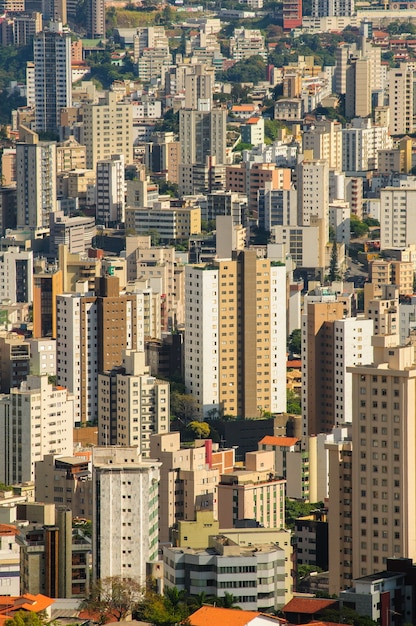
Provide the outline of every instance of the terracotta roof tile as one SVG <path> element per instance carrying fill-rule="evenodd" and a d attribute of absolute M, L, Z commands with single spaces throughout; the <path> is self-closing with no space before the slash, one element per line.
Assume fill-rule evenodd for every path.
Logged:
<path fill-rule="evenodd" d="M 259 443 L 261 444 L 278 446 L 285 447 L 290 447 L 295 445 L 299 440 L 298 438 L 294 437 L 272 436 L 265 436 Z"/>

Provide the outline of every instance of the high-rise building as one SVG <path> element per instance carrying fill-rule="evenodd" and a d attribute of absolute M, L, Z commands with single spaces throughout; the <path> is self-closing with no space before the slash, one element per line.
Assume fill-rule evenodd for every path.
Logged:
<path fill-rule="evenodd" d="M 25 128 L 20 140 L 16 145 L 17 211 L 17 228 L 23 228 L 28 227 L 34 230 L 41 228 L 49 227 L 50 214 L 56 210 L 56 143 L 39 141 L 39 135 Z"/>
<path fill-rule="evenodd" d="M 113 155 L 107 160 L 97 161 L 96 170 L 96 214 L 97 224 L 110 225 L 117 225 L 124 222 L 125 218 L 124 214 L 125 208 L 125 187 L 124 164 L 124 157 L 122 153 L 119 155 Z"/>
<path fill-rule="evenodd" d="M 334 382 L 335 372 L 335 345 L 334 320 L 341 320 L 344 316 L 344 306 L 342 302 L 336 302 L 335 298 L 330 302 L 321 302 L 307 303 L 305 313 L 302 317 L 302 377 L 303 381 L 302 392 L 303 436 L 324 432 L 330 432 L 334 425 L 335 408 L 336 404 L 335 399 L 336 395 Z"/>
<path fill-rule="evenodd" d="M 354 118 L 349 127 L 342 130 L 343 137 L 342 142 L 342 170 L 348 175 L 354 176 L 358 173 L 363 173 L 369 170 L 377 169 L 378 165 L 378 151 L 384 149 L 392 147 L 392 139 L 386 126 L 374 126 L 369 118 Z"/>
<path fill-rule="evenodd" d="M 14 332 L 0 331 L 0 393 L 9 393 L 12 388 L 17 387 L 25 380 L 30 372 L 30 346 L 28 341 L 21 335 Z"/>
<path fill-rule="evenodd" d="M 285 31 L 289 31 L 302 25 L 302 0 L 284 0 L 283 5 L 283 27 Z"/>
<path fill-rule="evenodd" d="M 30 376 L 21 384 L 20 388 L 11 389 L 10 393 L 0 398 L 0 480 L 8 485 L 20 482 L 34 480 L 35 462 L 41 460 L 45 454 L 57 454 L 68 455 L 72 454 L 74 399 L 65 388 L 55 387 L 49 383 L 47 376 Z"/>
<path fill-rule="evenodd" d="M 125 351 L 122 366 L 98 375 L 98 445 L 104 445 L 137 446 L 140 453 L 144 457 L 150 457 L 150 436 L 155 433 L 169 431 L 170 412 L 169 383 L 155 378 L 150 374 L 149 367 L 145 365 L 145 352 L 131 351 Z"/>
<path fill-rule="evenodd" d="M 225 109 L 214 109 L 210 111 L 191 110 L 181 109 L 179 118 L 180 128 L 181 158 L 182 165 L 204 164 L 207 156 L 215 156 L 218 164 L 225 164 L 226 156 L 226 123 L 227 113 Z"/>
<path fill-rule="evenodd" d="M 401 63 L 399 68 L 393 68 L 389 70 L 388 77 L 389 92 L 390 122 L 389 130 L 392 135 L 404 135 L 413 133 L 415 125 L 414 102 L 415 74 L 413 66 L 406 63 Z"/>
<path fill-rule="evenodd" d="M 91 552 L 91 539 L 86 537 L 80 529 L 72 528 L 72 512 L 63 507 L 55 509 L 55 525 L 45 524 L 36 524 L 22 525 L 19 530 L 17 541 L 20 547 L 21 563 L 21 593 L 29 593 L 34 595 L 41 593 L 50 597 L 71 598 L 81 598 L 88 594 L 90 573 L 89 556 Z"/>
<path fill-rule="evenodd" d="M 146 583 L 148 563 L 158 559 L 158 504 L 159 470 L 160 465 L 157 461 L 141 459 L 137 447 L 115 446 L 95 447 L 93 451 L 93 501 L 94 505 L 93 526 L 93 576 L 95 580 L 115 576 L 132 579 L 141 584 Z"/>
<path fill-rule="evenodd" d="M 75 422 L 96 421 L 98 405 L 98 373 L 107 371 L 118 365 L 122 365 L 123 351 L 127 349 L 143 351 L 144 347 L 143 318 L 143 300 L 139 293 L 120 293 L 118 277 L 112 276 L 96 279 L 96 294 L 88 293 L 63 294 L 57 298 L 57 383 L 67 387 L 75 395 Z"/>
<path fill-rule="evenodd" d="M 190 330 L 185 335 L 185 380 L 188 391 L 195 397 L 202 415 L 221 413 L 247 418 L 261 415 L 265 412 L 284 412 L 286 405 L 285 381 L 286 287 L 286 275 L 284 266 L 279 266 L 267 259 L 258 259 L 254 250 L 235 251 L 231 260 L 219 260 L 210 265 L 186 266 L 186 328 Z"/>
<path fill-rule="evenodd" d="M 31 303 L 33 298 L 33 251 L 23 251 L 16 247 L 9 247 L 6 251 L 0 252 L 0 301 L 10 301 L 10 303 L 25 302 Z"/>
<path fill-rule="evenodd" d="M 309 129 L 303 132 L 302 139 L 303 152 L 308 150 L 312 150 L 313 160 L 324 160 L 328 161 L 329 168 L 333 168 L 340 172 L 342 167 L 342 124 L 337 121 L 324 119 L 316 121 Z"/>
<path fill-rule="evenodd" d="M 218 444 L 213 444 L 211 440 L 204 440 L 203 446 L 197 445 L 193 447 L 181 447 L 179 431 L 165 434 L 156 434 L 150 437 L 150 456 L 159 460 L 161 464 L 160 471 L 159 506 L 159 542 L 164 543 L 172 540 L 172 530 L 179 519 L 194 521 L 198 511 L 210 510 L 214 518 L 217 519 L 218 504 L 217 491 L 217 485 L 221 474 L 227 474 L 233 471 L 235 460 L 235 448 L 219 448 Z"/>
<path fill-rule="evenodd" d="M 347 68 L 346 75 L 346 96 L 345 100 L 346 114 L 350 117 L 361 117 L 365 118 L 369 116 L 372 110 L 371 91 L 371 60 L 366 58 L 353 59 Z"/>
<path fill-rule="evenodd" d="M 84 106 L 83 124 L 81 130 L 81 143 L 86 146 L 86 165 L 88 169 L 96 169 L 97 161 L 110 159 L 112 155 L 123 155 L 126 165 L 132 164 L 133 160 L 132 113 L 132 103 L 120 101 L 120 95 L 115 92 L 105 92 L 104 97 L 96 104 L 88 104 Z"/>
<path fill-rule="evenodd" d="M 347 370 L 348 366 L 370 364 L 373 360 L 373 350 L 371 342 L 373 331 L 373 321 L 368 319 L 351 317 L 334 321 L 334 358 L 335 412 L 335 426 L 349 425 L 352 421 L 352 376 Z"/>
<path fill-rule="evenodd" d="M 34 70 L 35 92 L 35 130 L 57 132 L 60 125 L 60 109 L 66 107 L 70 107 L 72 102 L 71 43 L 71 34 L 62 32 L 62 23 L 56 22 L 51 22 L 50 30 L 45 30 L 34 38 Z"/>
<path fill-rule="evenodd" d="M 410 245 L 416 244 L 416 233 L 413 226 L 415 218 L 416 204 L 416 188 L 394 187 L 387 187 L 380 190 L 380 246 L 381 250 L 392 248 L 405 248 Z"/>
<path fill-rule="evenodd" d="M 56 338 L 57 334 L 56 299 L 58 295 L 63 294 L 63 275 L 61 270 L 57 270 L 55 266 L 50 267 L 46 266 L 45 269 L 37 270 L 33 277 L 33 337 L 37 338 L 46 337 L 51 337 Z"/>
<path fill-rule="evenodd" d="M 226 125 L 227 113 L 225 109 L 211 109 L 204 110 L 181 109 L 179 114 L 181 162 L 179 169 L 180 187 L 187 192 L 191 191 L 198 174 L 194 170 L 195 166 L 206 166 L 207 160 L 209 169 L 214 165 L 220 166 L 226 163 Z"/>
<path fill-rule="evenodd" d="M 298 225 L 307 226 L 311 225 L 311 217 L 313 216 L 324 220 L 326 230 L 329 235 L 329 166 L 327 160 L 321 160 L 305 159 L 298 165 Z"/>
<path fill-rule="evenodd" d="M 368 575 L 385 568 L 387 556 L 416 559 L 416 529 L 414 523 L 416 503 L 414 498 L 416 469 L 416 461 L 414 432 L 416 420 L 416 369 L 413 346 L 398 346 L 398 335 L 381 335 L 373 337 L 374 361 L 371 365 L 350 367 L 348 371 L 352 374 L 353 422 L 353 454 L 355 458 L 352 468 L 352 492 L 354 500 L 352 511 L 353 561 L 353 578 Z"/>
<path fill-rule="evenodd" d="M 87 21 L 88 35 L 92 38 L 101 38 L 105 37 L 106 30 L 105 29 L 105 0 L 88 0 L 87 7 Z"/>

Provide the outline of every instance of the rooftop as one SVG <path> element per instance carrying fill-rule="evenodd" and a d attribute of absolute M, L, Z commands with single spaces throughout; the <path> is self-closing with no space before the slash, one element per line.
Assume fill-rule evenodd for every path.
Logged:
<path fill-rule="evenodd" d="M 295 437 L 273 436 L 266 436 L 258 443 L 266 445 L 270 445 L 282 447 L 291 447 L 295 445 L 300 440 Z"/>

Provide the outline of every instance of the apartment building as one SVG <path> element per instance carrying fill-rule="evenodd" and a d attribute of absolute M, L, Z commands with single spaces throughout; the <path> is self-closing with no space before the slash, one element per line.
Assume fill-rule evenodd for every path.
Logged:
<path fill-rule="evenodd" d="M 328 442 L 325 446 L 328 452 L 329 462 L 329 490 L 328 525 L 328 543 L 330 547 L 328 560 L 329 566 L 329 593 L 338 595 L 341 590 L 350 588 L 353 577 L 353 541 L 359 541 L 359 536 L 353 534 L 352 508 L 353 490 L 352 480 L 353 452 L 352 442 L 348 440 L 337 442 Z"/>
<path fill-rule="evenodd" d="M 77 142 L 73 136 L 71 136 L 65 141 L 57 144 L 56 149 L 56 153 L 57 165 L 56 170 L 58 174 L 62 172 L 78 169 L 86 169 L 86 147 Z"/>
<path fill-rule="evenodd" d="M 66 386 L 74 394 L 75 408 L 75 423 L 90 421 L 96 421 L 98 406 L 98 373 L 109 370 L 122 363 L 123 349 L 144 350 L 143 314 L 143 297 L 138 293 L 120 293 L 119 280 L 115 275 L 96 279 L 96 294 L 87 293 L 64 294 L 57 297 L 57 383 Z M 112 332 L 117 328 L 117 333 Z"/>
<path fill-rule="evenodd" d="M 124 170 L 125 170 L 124 154 L 112 154 L 110 158 L 105 160 L 98 160 L 96 166 L 96 215 L 97 223 L 106 226 L 116 226 L 125 221 L 125 196 L 126 190 Z"/>
<path fill-rule="evenodd" d="M 150 373 L 150 368 L 145 365 L 145 353 L 129 350 L 124 352 L 122 367 L 98 375 L 98 441 L 99 445 L 137 446 L 140 453 L 145 458 L 150 456 L 150 438 L 152 434 L 162 432 L 169 432 L 170 409 L 169 383 L 155 378 Z"/>
<path fill-rule="evenodd" d="M 35 462 L 35 498 L 37 502 L 53 503 L 58 507 L 64 507 L 72 512 L 73 518 L 80 518 L 91 520 L 93 512 L 92 487 L 92 478 L 91 451 L 78 452 L 73 456 L 58 456 L 54 454 L 46 454 L 43 459 Z"/>
<path fill-rule="evenodd" d="M 185 337 L 185 381 L 187 388 L 197 401 L 202 416 L 219 413 L 245 417 L 255 417 L 263 411 L 284 412 L 286 407 L 285 384 L 285 367 L 286 349 L 284 343 L 286 324 L 286 269 L 267 259 L 257 259 L 254 249 L 234 252 L 232 259 L 215 261 L 210 265 L 187 266 L 185 275 L 186 287 L 186 326 L 189 330 Z"/>
<path fill-rule="evenodd" d="M 14 525 L 0 523 L 0 575 L 2 582 L 3 591 L 7 591 L 11 596 L 18 596 L 20 593 L 20 550 L 16 538 L 19 531 Z"/>
<path fill-rule="evenodd" d="M 20 547 L 21 565 L 21 592 L 35 595 L 41 593 L 53 598 L 84 598 L 89 591 L 90 576 L 89 557 L 91 550 L 91 539 L 85 536 L 80 529 L 72 528 L 72 514 L 70 510 L 63 508 L 57 508 L 53 525 L 32 524 L 20 526 L 17 541 Z"/>
<path fill-rule="evenodd" d="M 72 450 L 74 411 L 74 398 L 64 387 L 55 387 L 49 383 L 47 376 L 37 376 L 29 375 L 26 381 L 21 383 L 20 388 L 12 388 L 9 394 L 0 397 L 0 417 L 1 423 L 0 434 L 0 481 L 8 485 L 20 482 L 34 480 L 35 462 L 41 460 L 45 454 L 72 454 Z"/>
<path fill-rule="evenodd" d="M 67 32 L 62 32 L 62 23 L 50 21 L 49 28 L 36 35 L 33 42 L 34 61 L 35 111 L 35 130 L 39 132 L 51 131 L 56 132 L 60 125 L 60 108 L 72 106 L 72 94 L 71 89 L 72 85 L 71 64 L 71 35 Z M 49 19 L 64 19 L 53 16 Z"/>
<path fill-rule="evenodd" d="M 267 528 L 283 528 L 285 524 L 285 487 L 286 481 L 275 474 L 274 459 L 274 452 L 261 450 L 248 453 L 246 453 L 244 469 L 235 469 L 230 473 L 222 475 L 218 487 L 218 517 L 221 528 L 230 528 L 234 526 L 237 520 L 254 519 L 261 525 Z"/>
<path fill-rule="evenodd" d="M 357 460 L 353 465 L 352 476 L 352 492 L 354 496 L 354 505 L 352 513 L 353 547 L 353 578 L 369 575 L 385 567 L 389 556 L 415 559 L 416 541 L 414 524 L 415 508 L 413 478 L 416 474 L 416 461 L 413 432 L 415 420 L 415 404 L 416 370 L 413 346 L 398 346 L 398 335 L 373 336 L 374 360 L 371 365 L 349 367 L 353 380 L 353 453 Z"/>
<path fill-rule="evenodd" d="M 334 321 L 344 318 L 344 306 L 342 302 L 336 302 L 334 297 L 334 301 L 326 302 L 307 303 L 302 319 L 302 377 L 304 381 L 302 394 L 303 435 L 309 435 L 332 431 L 334 424 L 335 404 L 335 387 L 334 383 L 335 361 L 335 344 Z"/>
<path fill-rule="evenodd" d="M 16 174 L 17 186 L 16 190 L 17 206 L 17 228 L 29 227 L 35 230 L 40 228 L 49 226 L 50 213 L 56 210 L 56 144 L 52 142 L 40 141 L 38 135 L 26 128 L 20 135 L 20 140 L 16 145 Z"/>
<path fill-rule="evenodd" d="M 69 254 L 85 254 L 92 245 L 92 241 L 96 234 L 95 218 L 91 217 L 74 216 L 72 217 L 66 216 L 63 211 L 56 211 L 50 215 L 50 239 L 49 250 L 52 256 L 57 259 L 59 255 L 59 246 L 63 245 L 67 246 Z"/>
<path fill-rule="evenodd" d="M 412 244 L 416 244 L 416 235 L 413 227 L 415 216 L 416 188 L 392 187 L 387 187 L 380 190 L 380 246 L 381 250 L 388 248 L 405 248 Z"/>
<path fill-rule="evenodd" d="M 96 169 L 97 161 L 110 159 L 112 155 L 123 155 L 126 165 L 132 164 L 133 160 L 132 115 L 132 103 L 120 101 L 120 95 L 116 92 L 105 92 L 104 98 L 100 99 L 98 104 L 88 104 L 84 105 L 83 122 L 81 133 L 81 143 L 86 146 L 86 163 L 87 169 Z"/>
<path fill-rule="evenodd" d="M 198 207 L 186 207 L 182 208 L 166 207 L 162 207 L 158 208 L 154 205 L 152 209 L 128 207 L 126 210 L 126 228 L 134 230 L 139 235 L 145 235 L 150 232 L 156 230 L 160 236 L 161 241 L 168 243 L 178 240 L 188 239 L 192 235 L 201 233 L 201 209 Z"/>
<path fill-rule="evenodd" d="M 369 118 L 356 118 L 351 121 L 351 126 L 342 129 L 343 138 L 342 141 L 342 170 L 348 175 L 353 175 L 357 174 L 361 176 L 368 170 L 376 170 L 378 167 L 378 151 L 384 149 L 388 149 L 392 147 L 392 140 L 387 126 L 374 126 Z"/>
<path fill-rule="evenodd" d="M 0 252 L 0 300 L 3 301 L 7 300 L 11 303 L 24 302 L 31 303 L 33 296 L 33 251 L 23 251 L 16 247 L 11 246 L 4 251 Z"/>
<path fill-rule="evenodd" d="M 318 120 L 305 131 L 302 133 L 302 142 L 303 152 L 312 151 L 313 160 L 327 160 L 329 167 L 341 172 L 342 164 L 342 124 L 335 120 L 323 120 Z"/>
<path fill-rule="evenodd" d="M 211 439 L 196 443 L 194 448 L 183 448 L 180 444 L 180 437 L 178 432 L 162 434 L 156 434 L 150 437 L 150 456 L 159 460 L 161 464 L 160 470 L 159 505 L 159 542 L 164 543 L 172 540 L 172 529 L 178 520 L 192 521 L 196 520 L 196 512 L 200 510 L 209 510 L 213 512 L 214 519 L 217 519 L 217 486 L 220 474 L 230 473 L 233 469 L 235 460 L 235 449 L 219 449 L 218 445 L 213 445 Z"/>
<path fill-rule="evenodd" d="M 253 56 L 260 56 L 266 61 L 267 55 L 265 44 L 265 40 L 260 30 L 255 29 L 235 28 L 233 36 L 230 39 L 230 51 L 231 57 L 237 61 L 249 58 Z"/>
<path fill-rule="evenodd" d="M 406 135 L 414 133 L 414 89 L 415 77 L 414 68 L 411 64 L 405 63 L 401 63 L 399 68 L 391 68 L 388 73 L 389 99 L 390 113 L 391 111 L 389 130 L 392 135 Z"/>
<path fill-rule="evenodd" d="M 208 549 L 163 548 L 163 558 L 165 570 L 165 584 L 168 588 L 174 586 L 180 590 L 185 589 L 192 595 L 198 595 L 202 586 L 206 594 L 220 598 L 231 592 L 239 608 L 249 611 L 268 611 L 283 606 L 285 602 L 285 551 L 273 543 L 263 544 L 257 541 L 247 546 L 238 544 L 233 538 L 222 535 L 210 536 Z"/>
<path fill-rule="evenodd" d="M 0 393 L 9 393 L 12 388 L 17 387 L 25 380 L 30 371 L 30 360 L 31 354 L 29 342 L 23 336 L 13 332 L 1 331 L 0 334 Z"/>
<path fill-rule="evenodd" d="M 329 168 L 327 160 L 314 160 L 306 158 L 299 164 L 297 173 L 298 181 L 298 219 L 297 224 L 301 226 L 310 226 L 312 217 L 318 218 L 324 220 L 325 228 L 328 229 L 329 209 Z"/>
<path fill-rule="evenodd" d="M 147 578 L 148 563 L 156 561 L 158 557 L 158 495 L 160 462 L 142 459 L 136 447 L 120 446 L 108 446 L 93 448 L 93 500 L 94 504 L 93 527 L 93 580 L 116 576 L 135 579 L 139 584 L 144 584 Z"/>
<path fill-rule="evenodd" d="M 412 262 L 407 262 L 385 259 L 377 259 L 369 263 L 369 276 L 370 282 L 380 285 L 395 285 L 398 289 L 399 295 L 408 295 L 413 293 L 414 270 L 414 266 Z"/>

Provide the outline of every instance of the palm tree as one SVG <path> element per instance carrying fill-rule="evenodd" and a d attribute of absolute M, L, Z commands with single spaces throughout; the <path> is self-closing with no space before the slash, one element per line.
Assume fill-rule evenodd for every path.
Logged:
<path fill-rule="evenodd" d="M 218 598 L 216 603 L 218 607 L 227 608 L 232 608 L 239 609 L 242 607 L 237 606 L 238 601 L 239 601 L 237 597 L 233 596 L 233 594 L 231 593 L 225 592 L 224 596 L 220 598 Z"/>
<path fill-rule="evenodd" d="M 213 604 L 216 599 L 212 596 L 207 595 L 205 591 L 203 591 L 198 594 L 189 598 L 189 605 L 192 610 L 196 610 L 207 604 Z"/>
<path fill-rule="evenodd" d="M 164 594 L 165 597 L 169 602 L 173 608 L 177 608 L 179 605 L 184 603 L 186 599 L 186 590 L 180 590 L 175 586 L 173 587 L 165 587 Z"/>

